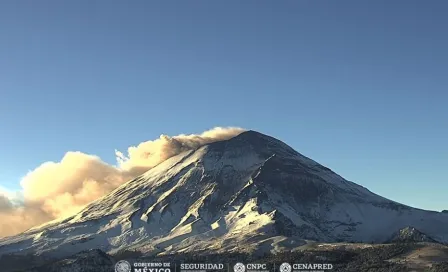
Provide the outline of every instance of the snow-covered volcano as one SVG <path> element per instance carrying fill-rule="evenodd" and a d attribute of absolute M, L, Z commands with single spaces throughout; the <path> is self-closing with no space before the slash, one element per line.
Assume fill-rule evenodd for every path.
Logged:
<path fill-rule="evenodd" d="M 92 203 L 76 215 L 35 228 L 19 235 L 0 240 L 0 254 L 19 252 L 58 257 L 67 256 L 86 249 L 97 248 L 110 253 L 123 249 L 162 254 L 207 250 L 209 252 L 256 251 L 273 251 L 294 248 L 309 240 L 328 242 L 346 241 L 367 242 L 385 242 L 394 233 L 408 226 L 415 228 L 438 242 L 448 242 L 448 214 L 415 209 L 389 200 L 375 194 L 363 187 L 344 179 L 327 168 L 300 154 L 279 140 L 253 131 L 247 131 L 229 140 L 213 143 L 172 157 L 139 177 L 124 184 L 106 196 Z"/>

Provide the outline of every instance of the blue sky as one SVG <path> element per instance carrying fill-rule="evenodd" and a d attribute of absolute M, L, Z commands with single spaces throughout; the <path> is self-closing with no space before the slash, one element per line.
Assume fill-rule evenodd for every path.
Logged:
<path fill-rule="evenodd" d="M 29 1 L 4 1 L 0 3 L 0 141 L 2 148 L 0 155 L 0 187 L 18 191 L 21 177 L 45 161 L 59 161 L 67 151 L 80 151 L 100 156 L 106 162 L 115 163 L 114 149 L 125 150 L 128 146 L 157 138 L 161 134 L 199 133 L 216 126 L 238 126 L 259 131 L 281 139 L 303 154 L 329 167 L 339 174 L 393 200 L 424 209 L 448 209 L 447 191 L 448 133 L 448 52 L 448 3 L 444 1 L 103 1 Z"/>

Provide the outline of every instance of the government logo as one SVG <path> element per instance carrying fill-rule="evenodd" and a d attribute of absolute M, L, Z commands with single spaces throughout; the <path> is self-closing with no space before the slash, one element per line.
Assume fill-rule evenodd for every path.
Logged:
<path fill-rule="evenodd" d="M 242 263 L 236 263 L 234 266 L 234 271 L 237 272 L 245 272 L 246 269 L 244 264 Z"/>
<path fill-rule="evenodd" d="M 290 264 L 288 263 L 282 263 L 280 266 L 280 272 L 291 272 L 292 268 Z"/>
<path fill-rule="evenodd" d="M 128 262 L 124 260 L 120 260 L 122 261 L 117 262 L 115 266 L 115 272 L 130 272 L 131 270 L 131 264 Z"/>

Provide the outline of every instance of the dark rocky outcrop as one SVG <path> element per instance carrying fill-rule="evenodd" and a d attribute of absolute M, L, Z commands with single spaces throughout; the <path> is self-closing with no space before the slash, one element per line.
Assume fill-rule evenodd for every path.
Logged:
<path fill-rule="evenodd" d="M 406 243 L 423 242 L 427 242 L 436 243 L 436 241 L 427 235 L 421 232 L 415 228 L 413 227 L 405 227 L 407 228 L 400 229 L 398 232 L 394 233 L 392 237 L 388 242 L 395 243 Z"/>

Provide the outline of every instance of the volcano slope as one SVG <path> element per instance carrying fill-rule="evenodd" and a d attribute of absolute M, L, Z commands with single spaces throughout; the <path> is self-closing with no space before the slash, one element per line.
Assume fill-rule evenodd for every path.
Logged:
<path fill-rule="evenodd" d="M 448 242 L 448 214 L 412 208 L 376 195 L 365 188 L 346 180 L 329 169 L 300 154 L 284 143 L 272 137 L 253 131 L 247 131 L 229 140 L 212 143 L 180 154 L 167 160 L 140 176 L 124 184 L 109 194 L 85 207 L 82 211 L 68 218 L 51 222 L 15 236 L 0 239 L 0 255 L 10 254 L 31 255 L 43 258 L 62 258 L 89 249 L 99 249 L 110 254 L 125 250 L 136 250 L 146 255 L 164 255 L 194 252 L 222 253 L 243 252 L 258 253 L 286 251 L 299 247 L 310 241 L 331 242 L 383 243 L 400 230 L 410 227 L 441 243 Z"/>

